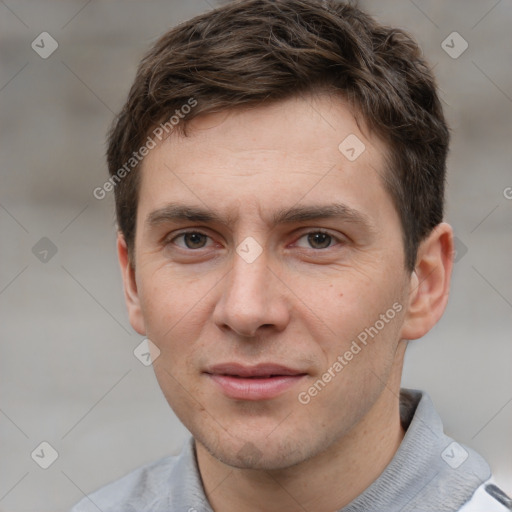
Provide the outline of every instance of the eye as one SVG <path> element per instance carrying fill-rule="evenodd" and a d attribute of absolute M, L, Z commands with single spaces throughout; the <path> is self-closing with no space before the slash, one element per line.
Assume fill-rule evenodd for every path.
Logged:
<path fill-rule="evenodd" d="M 305 248 L 310 248 L 319 250 L 328 248 L 335 244 L 333 243 L 339 240 L 333 236 L 326 232 L 322 231 L 315 231 L 306 234 L 300 237 L 296 244 L 297 246 Z"/>
<path fill-rule="evenodd" d="M 170 242 L 174 243 L 178 246 L 184 249 L 200 249 L 206 247 L 209 237 L 203 233 L 197 232 L 186 232 L 180 234 L 172 239 Z"/>

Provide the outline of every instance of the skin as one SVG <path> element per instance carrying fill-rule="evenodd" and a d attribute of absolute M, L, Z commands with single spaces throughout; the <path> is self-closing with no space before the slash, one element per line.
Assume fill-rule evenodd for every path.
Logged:
<path fill-rule="evenodd" d="M 118 250 L 130 320 L 134 330 L 150 339 L 161 352 L 152 366 L 168 403 L 195 438 L 198 464 L 209 502 L 216 512 L 247 511 L 332 511 L 347 505 L 377 478 L 394 455 L 404 435 L 399 419 L 398 396 L 406 340 L 422 337 L 440 318 L 447 304 L 453 252 L 452 229 L 443 222 L 421 243 L 415 271 L 406 271 L 400 219 L 382 182 L 386 145 L 362 125 L 362 133 L 350 108 L 339 98 L 319 94 L 255 108 L 200 116 L 189 123 L 187 138 L 176 133 L 151 151 L 143 161 L 133 266 L 122 235 L 118 235 Z M 277 397 L 259 402 L 227 398 L 203 371 L 208 365 L 234 361 L 247 365 L 273 361 L 308 373 L 300 382 Z M 395 303 L 403 307 L 308 404 L 299 403 L 298 394 L 309 389 L 351 345 L 358 335 L 377 321 Z M 342 203 L 366 220 L 329 217 L 273 224 L 272 215 L 285 208 Z M 170 203 L 206 209 L 220 217 L 213 222 L 165 219 L 150 224 L 147 218 Z M 352 163 L 337 148 L 350 133 L 365 143 L 366 150 Z M 254 237 L 263 252 L 249 264 L 235 250 L 248 237 Z M 331 237 L 307 237 L 321 229 Z M 179 237 L 187 230 L 207 235 Z"/>

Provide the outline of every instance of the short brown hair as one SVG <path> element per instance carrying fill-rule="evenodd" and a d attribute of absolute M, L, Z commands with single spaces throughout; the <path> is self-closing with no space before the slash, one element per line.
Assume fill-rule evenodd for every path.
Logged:
<path fill-rule="evenodd" d="M 142 60 L 128 98 L 110 132 L 107 156 L 110 176 L 114 177 L 144 142 L 152 129 L 165 121 L 193 97 L 195 106 L 175 128 L 186 134 L 186 122 L 202 114 L 247 106 L 255 106 L 326 88 L 336 92 L 357 109 L 368 127 L 387 143 L 389 156 L 383 179 L 401 219 L 407 269 L 414 269 L 419 244 L 443 218 L 445 170 L 449 139 L 449 133 L 437 94 L 435 81 L 415 41 L 402 30 L 383 26 L 353 5 L 332 0 L 243 0 L 233 2 L 194 18 L 172 29 L 159 39 Z M 115 184 L 117 225 L 124 236 L 133 262 L 140 164 Z"/>

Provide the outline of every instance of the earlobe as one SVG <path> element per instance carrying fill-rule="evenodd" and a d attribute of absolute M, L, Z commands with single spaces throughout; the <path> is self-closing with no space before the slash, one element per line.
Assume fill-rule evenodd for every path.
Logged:
<path fill-rule="evenodd" d="M 130 323 L 136 332 L 145 336 L 145 328 L 135 275 L 135 270 L 130 259 L 127 246 L 123 234 L 119 232 L 117 238 L 117 246 L 118 258 L 121 270 L 124 288 L 125 301 L 127 306 Z"/>
<path fill-rule="evenodd" d="M 409 301 L 406 316 L 402 327 L 401 338 L 410 340 L 422 337 L 439 321 L 447 305 L 453 261 L 453 232 L 451 227 L 444 222 L 435 227 L 428 237 L 420 244 L 415 268 L 411 275 L 409 290 Z"/>

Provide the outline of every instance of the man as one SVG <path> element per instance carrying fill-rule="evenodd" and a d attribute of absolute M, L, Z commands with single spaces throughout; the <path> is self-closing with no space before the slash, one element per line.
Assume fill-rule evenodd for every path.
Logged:
<path fill-rule="evenodd" d="M 184 23 L 164 35 L 143 59 L 128 99 L 111 132 L 108 151 L 109 184 L 115 191 L 118 226 L 118 252 L 132 328 L 147 338 L 157 379 L 167 401 L 193 436 L 178 457 L 168 457 L 137 470 L 85 498 L 73 511 L 310 511 L 496 511 L 512 509 L 509 499 L 492 483 L 488 465 L 478 454 L 448 438 L 426 393 L 399 389 L 406 342 L 423 337 L 442 316 L 448 299 L 453 250 L 452 228 L 443 221 L 444 179 L 449 136 L 433 78 L 414 41 L 402 31 L 383 27 L 358 9 L 333 0 L 250 0 L 229 4 Z"/>

